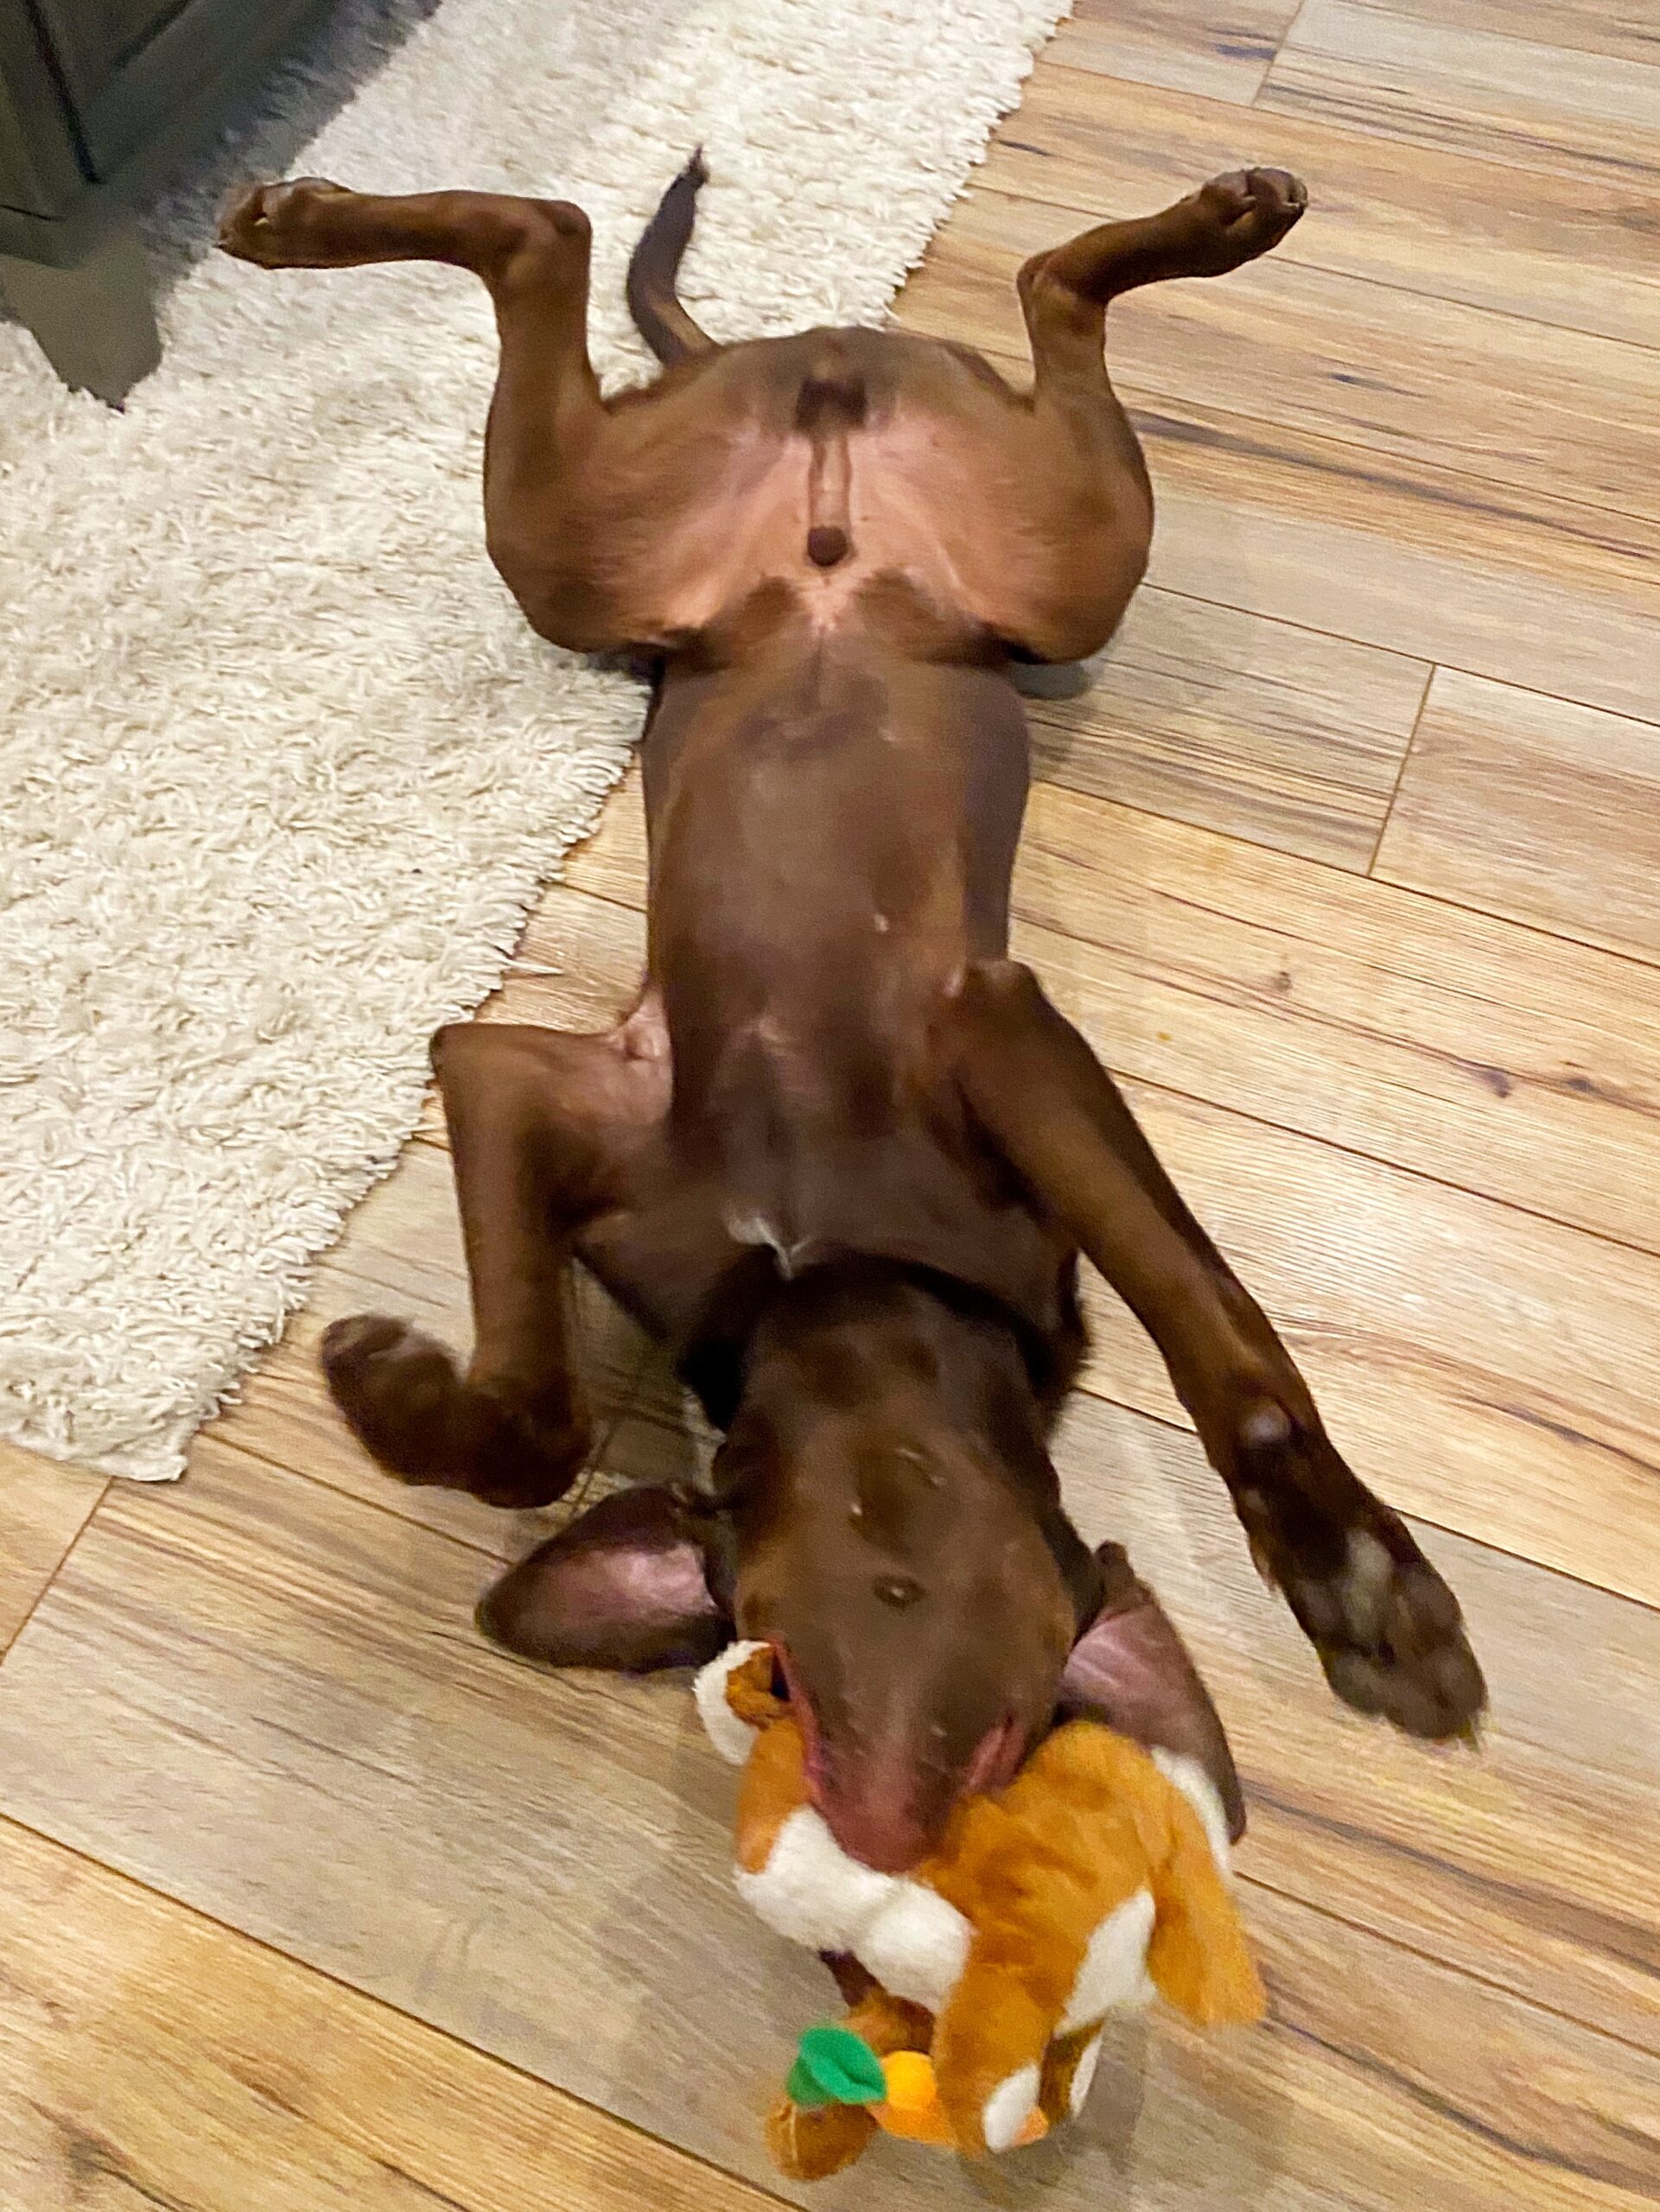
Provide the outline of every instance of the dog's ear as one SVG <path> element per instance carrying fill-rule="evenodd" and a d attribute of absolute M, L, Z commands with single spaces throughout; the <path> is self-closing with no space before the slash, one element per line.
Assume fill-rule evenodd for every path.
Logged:
<path fill-rule="evenodd" d="M 1067 1717 L 1092 1716 L 1148 1748 L 1160 1748 L 1194 1759 L 1212 1779 L 1221 1798 L 1231 1840 L 1237 1842 L 1246 1826 L 1242 1787 L 1219 1716 L 1180 1637 L 1153 1592 L 1135 1575 L 1122 1546 L 1108 1543 L 1096 1553 L 1104 1595 L 1101 1609 L 1076 1643 L 1062 1678 L 1061 1707 Z"/>
<path fill-rule="evenodd" d="M 705 1662 L 722 1648 L 732 1636 L 729 1618 L 709 1589 L 697 1522 L 675 1491 L 652 1486 L 619 1491 L 603 1499 L 526 1557 L 489 1591 L 478 1607 L 477 1624 L 486 1635 L 512 1652 L 552 1665 L 595 1667 L 630 1672 Z"/>

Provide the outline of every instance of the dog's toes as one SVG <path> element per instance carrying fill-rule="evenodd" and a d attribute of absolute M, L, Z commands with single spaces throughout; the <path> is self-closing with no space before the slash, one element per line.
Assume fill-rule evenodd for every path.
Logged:
<path fill-rule="evenodd" d="M 1188 204 L 1195 214 L 1195 274 L 1223 274 L 1274 248 L 1297 222 L 1307 206 L 1307 187 L 1290 172 L 1269 167 L 1229 172 L 1209 181 Z"/>
<path fill-rule="evenodd" d="M 256 233 L 263 216 L 265 186 L 257 184 L 241 186 L 232 192 L 220 207 L 215 240 L 221 250 L 238 257 L 249 257 L 248 244 Z"/>
<path fill-rule="evenodd" d="M 1485 1682 L 1467 1638 L 1457 1599 L 1400 1520 L 1355 1478 L 1321 1431 L 1300 1427 L 1275 1407 L 1277 1422 L 1243 1439 L 1243 1482 L 1237 1496 L 1254 1556 L 1265 1578 L 1280 1588 L 1313 1646 L 1332 1690 L 1356 1711 L 1383 1717 L 1409 1734 L 1437 1741 L 1472 1733 L 1486 1704 Z"/>
<path fill-rule="evenodd" d="M 323 259 L 313 219 L 320 200 L 345 193 L 346 188 L 323 179 L 308 177 L 283 181 L 251 184 L 237 189 L 223 205 L 216 241 L 226 253 L 263 267 L 320 265 Z"/>
<path fill-rule="evenodd" d="M 366 1313 L 336 1321 L 325 1331 L 321 1342 L 321 1354 L 326 1374 L 345 1373 L 402 1344 L 414 1340 L 442 1349 L 403 1322 L 386 1316 Z"/>
<path fill-rule="evenodd" d="M 1380 1715 L 1409 1733 L 1434 1741 L 1471 1733 L 1487 1704 L 1485 1681 L 1466 1637 L 1457 1600 L 1437 1573 L 1422 1556 L 1403 1561 L 1394 1557 L 1377 1536 L 1359 1529 L 1349 1538 L 1349 1562 L 1335 1589 L 1337 1621 L 1315 1643 L 1324 1670 L 1335 1693 L 1357 1711 Z"/>
<path fill-rule="evenodd" d="M 337 1321 L 326 1331 L 321 1344 L 320 1361 L 332 1396 L 355 1435 L 383 1465 L 405 1480 L 433 1479 L 428 1467 L 431 1438 L 447 1421 L 451 1402 L 461 1385 L 452 1358 L 444 1346 L 401 1321 L 384 1315 L 365 1314 Z"/>
<path fill-rule="evenodd" d="M 445 1346 L 400 1320 L 371 1313 L 336 1322 L 324 1332 L 320 1357 L 330 1394 L 356 1438 L 386 1471 L 408 1484 L 461 1489 L 489 1503 L 509 1509 L 538 1508 L 564 1497 L 585 1464 L 590 1443 L 589 1426 L 563 1389 L 535 1396 L 499 1395 L 463 1378 Z"/>
<path fill-rule="evenodd" d="M 1215 219 L 1229 229 L 1250 220 L 1265 228 L 1277 227 L 1282 233 L 1307 206 L 1307 192 L 1301 180 L 1287 170 L 1268 168 L 1256 168 L 1223 174 L 1201 187 L 1198 199 Z"/>

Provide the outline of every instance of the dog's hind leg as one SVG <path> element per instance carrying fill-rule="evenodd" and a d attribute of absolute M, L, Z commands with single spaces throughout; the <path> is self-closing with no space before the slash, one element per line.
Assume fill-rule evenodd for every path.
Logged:
<path fill-rule="evenodd" d="M 1107 308 L 1122 294 L 1152 282 L 1224 274 L 1272 249 L 1302 216 L 1307 198 L 1301 181 L 1281 170 L 1253 169 L 1213 179 L 1197 192 L 1155 215 L 1099 225 L 1023 264 L 1016 279 L 1034 362 L 1036 410 L 1049 413 L 1071 438 L 1092 430 L 1145 493 L 1147 480 L 1139 443 L 1111 385 L 1104 355 Z"/>
<path fill-rule="evenodd" d="M 230 255 L 266 268 L 339 269 L 398 261 L 428 260 L 467 270 L 487 284 L 496 308 L 502 352 L 493 415 L 503 416 L 504 460 L 534 477 L 549 474 L 561 461 L 545 441 L 548 425 L 601 407 L 586 336 L 590 231 L 586 213 L 572 203 L 462 190 L 404 195 L 365 194 L 317 178 L 246 187 L 226 206 L 218 240 Z"/>
<path fill-rule="evenodd" d="M 1102 310 L 1121 294 L 1149 283 L 1226 274 L 1275 247 L 1297 222 L 1307 207 L 1307 192 L 1299 180 L 1283 170 L 1259 168 L 1217 176 L 1183 200 L 1154 215 L 1102 224 L 1034 257 L 1022 269 L 1020 282 L 1024 295 L 1041 279 L 1046 286 Z"/>
<path fill-rule="evenodd" d="M 617 562 L 610 544 L 611 495 L 595 498 L 595 463 L 610 419 L 587 349 L 590 226 L 575 204 L 461 190 L 409 195 L 372 195 L 311 178 L 245 188 L 225 211 L 219 241 L 226 252 L 264 267 L 335 269 L 404 260 L 429 260 L 468 270 L 489 289 L 496 313 L 500 358 L 487 429 L 484 484 L 487 540 L 492 558 L 535 629 L 570 650 L 605 652 L 633 642 L 616 609 Z"/>
<path fill-rule="evenodd" d="M 638 1015 L 608 1037 L 572 1037 L 542 1029 L 489 1024 L 457 1025 L 437 1033 L 433 1054 L 448 1127 L 474 1316 L 474 1351 L 464 1378 L 445 1348 L 395 1319 L 370 1314 L 336 1323 L 323 1338 L 322 1363 L 336 1402 L 360 1441 L 388 1471 L 408 1483 L 456 1487 L 503 1507 L 543 1504 L 563 1495 L 584 1465 L 591 1433 L 570 1359 L 569 1264 L 576 1236 L 621 1198 L 629 1165 L 653 1135 L 668 1102 L 668 1065 L 649 1014 Z"/>
<path fill-rule="evenodd" d="M 1065 662 L 1104 644 L 1143 573 L 1153 524 L 1153 494 L 1137 435 L 1111 385 L 1104 352 L 1108 305 L 1121 293 L 1156 280 L 1223 273 L 1269 249 L 1299 219 L 1307 198 L 1296 180 L 1278 170 L 1255 170 L 1214 180 L 1189 198 L 1154 216 L 1098 226 L 1024 264 L 1017 280 L 1035 369 L 1031 410 L 1045 449 L 1041 480 L 1065 488 L 1047 521 L 1035 525 L 1034 542 L 1048 544 L 1048 558 L 1033 572 L 1038 582 L 1014 631 L 1046 659 Z"/>

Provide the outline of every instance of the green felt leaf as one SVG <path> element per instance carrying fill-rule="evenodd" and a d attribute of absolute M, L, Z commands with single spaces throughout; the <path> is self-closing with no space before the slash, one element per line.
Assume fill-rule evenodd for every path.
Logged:
<path fill-rule="evenodd" d="M 843 2027 L 817 2026 L 803 2032 L 785 2090 L 794 2103 L 809 2109 L 832 2104 L 866 2105 L 882 2101 L 887 2091 L 881 2060 L 865 2040 Z"/>

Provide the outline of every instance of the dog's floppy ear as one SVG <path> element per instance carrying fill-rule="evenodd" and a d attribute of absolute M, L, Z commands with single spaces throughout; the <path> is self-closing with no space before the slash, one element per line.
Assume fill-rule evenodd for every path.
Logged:
<path fill-rule="evenodd" d="M 729 1619 L 709 1590 L 696 1521 L 678 1496 L 665 1487 L 652 1486 L 620 1491 L 601 1500 L 522 1560 L 486 1594 L 475 1617 L 484 1634 L 512 1652 L 553 1665 L 596 1667 L 627 1672 L 703 1663 L 722 1649 L 732 1636 Z"/>
<path fill-rule="evenodd" d="M 1231 1840 L 1237 1842 L 1246 1826 L 1243 1791 L 1219 1716 L 1182 1640 L 1153 1592 L 1136 1577 L 1121 1545 L 1106 1544 L 1096 1554 L 1105 1592 L 1102 1607 L 1075 1645 L 1063 1675 L 1060 1706 L 1068 1717 L 1091 1715 L 1148 1748 L 1161 1749 L 1195 1760 L 1213 1783 L 1224 1804 Z"/>

